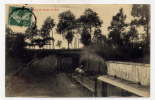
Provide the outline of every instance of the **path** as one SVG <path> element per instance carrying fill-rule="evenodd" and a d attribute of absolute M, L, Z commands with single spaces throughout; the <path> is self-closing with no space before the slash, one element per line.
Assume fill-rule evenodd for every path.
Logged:
<path fill-rule="evenodd" d="M 89 97 L 93 95 L 88 91 L 88 90 L 84 88 L 80 85 L 69 78 L 67 74 L 65 73 L 58 73 L 60 74 L 52 75 L 41 75 L 36 77 L 26 78 L 21 77 L 17 76 L 11 77 L 7 76 L 6 79 L 6 96 L 20 97 Z"/>

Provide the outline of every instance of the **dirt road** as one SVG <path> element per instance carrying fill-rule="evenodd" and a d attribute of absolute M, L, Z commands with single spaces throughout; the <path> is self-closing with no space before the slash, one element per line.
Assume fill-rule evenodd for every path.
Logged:
<path fill-rule="evenodd" d="M 6 96 L 9 97 L 90 97 L 93 95 L 88 90 L 84 88 L 80 85 L 74 81 L 65 73 L 58 73 L 60 74 L 49 75 L 49 74 L 44 75 L 44 74 L 37 76 L 30 77 L 12 76 L 6 76 Z"/>

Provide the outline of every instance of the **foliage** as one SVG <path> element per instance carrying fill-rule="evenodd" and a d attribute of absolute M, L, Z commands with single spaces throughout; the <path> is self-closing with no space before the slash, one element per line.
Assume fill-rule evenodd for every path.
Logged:
<path fill-rule="evenodd" d="M 73 29 L 75 29 L 76 26 L 75 23 L 76 22 L 74 14 L 70 11 L 69 10 L 64 12 L 63 12 L 59 14 L 59 22 L 57 26 L 57 32 L 60 34 L 64 35 L 68 42 L 68 49 L 69 47 L 69 43 L 71 43 L 73 39 L 73 35 L 74 37 L 73 32 L 74 34 Z"/>
<path fill-rule="evenodd" d="M 27 45 L 34 46 L 36 45 L 40 47 L 41 49 L 45 44 L 49 43 L 50 40 L 54 41 L 53 34 L 51 38 L 50 33 L 50 32 L 54 26 L 55 26 L 54 21 L 51 17 L 47 17 L 45 21 L 44 20 L 44 24 L 43 24 L 41 29 L 39 30 L 35 24 L 33 22 L 31 26 L 27 28 L 25 32 L 26 34 L 26 38 L 27 38 L 29 42 L 28 41 Z"/>
<path fill-rule="evenodd" d="M 35 43 L 34 40 L 35 42 L 35 37 L 38 36 L 38 31 L 40 30 L 38 30 L 36 25 L 34 24 L 36 23 L 33 23 L 25 30 L 25 34 L 26 38 L 25 36 L 26 44 L 26 45 L 30 46 L 34 46 L 35 44 Z"/>
<path fill-rule="evenodd" d="M 122 52 L 126 53 L 126 57 L 135 58 L 142 57 L 142 55 L 143 49 L 142 51 L 143 46 L 144 46 L 142 42 L 140 41 L 139 40 L 138 34 L 139 34 L 135 27 L 131 27 L 129 31 L 128 30 L 127 34 L 125 34 L 122 41 L 123 43 L 124 48 L 123 49 L 124 51 Z"/>
<path fill-rule="evenodd" d="M 37 25 L 36 27 L 35 23 L 33 23 L 25 30 L 26 38 L 29 39 L 31 42 L 33 39 L 33 37 L 37 35 L 37 30 L 38 32 Z"/>
<path fill-rule="evenodd" d="M 104 45 L 104 43 L 105 43 L 107 39 L 106 38 L 102 33 L 101 29 L 97 28 L 96 30 L 95 28 L 94 35 L 92 41 L 93 43 L 97 45 L 97 44 L 101 44 Z"/>
<path fill-rule="evenodd" d="M 45 37 L 48 37 L 50 32 L 55 25 L 54 21 L 51 17 L 47 17 L 46 20 L 45 20 L 43 25 L 42 26 L 41 31 L 41 35 Z"/>
<path fill-rule="evenodd" d="M 81 32 L 82 39 L 81 40 L 82 42 L 85 46 L 90 44 L 91 42 L 91 39 L 92 31 L 94 28 L 98 28 L 101 27 L 102 23 L 103 23 L 101 19 L 99 17 L 97 13 L 92 10 L 92 9 L 89 8 L 85 10 L 84 14 L 80 16 L 81 17 L 77 19 L 77 22 L 79 26 L 77 27 L 82 27 L 82 34 Z M 88 43 L 89 41 L 90 43 Z"/>
<path fill-rule="evenodd" d="M 71 31 L 69 31 L 66 36 L 67 37 L 65 37 L 68 42 L 68 50 L 69 48 L 69 44 L 72 42 L 73 38 L 73 32 Z"/>
<path fill-rule="evenodd" d="M 59 21 L 57 25 L 56 30 L 60 35 L 61 33 L 66 40 L 67 40 L 68 44 L 68 49 L 69 47 L 72 42 L 75 33 L 79 33 L 81 36 L 81 42 L 85 45 L 83 46 L 87 47 L 96 53 L 105 56 L 122 58 L 135 58 L 142 57 L 146 50 L 148 54 L 150 48 L 149 45 L 149 39 L 150 31 L 149 33 L 150 25 L 149 27 L 150 19 L 150 10 L 149 5 L 139 5 L 135 4 L 137 5 L 133 5 L 131 15 L 135 18 L 129 23 L 126 22 L 126 17 L 127 17 L 124 13 L 122 7 L 117 14 L 112 17 L 112 20 L 109 27 L 108 28 L 109 32 L 108 37 L 104 36 L 100 28 L 101 28 L 103 22 L 102 21 L 96 12 L 89 8 L 85 10 L 83 14 L 78 18 L 76 19 L 75 15 L 69 10 L 63 12 L 59 14 Z M 54 21 L 51 17 L 47 17 L 44 23 L 41 28 L 42 29 L 38 29 L 36 25 L 33 22 L 30 28 L 29 26 L 25 32 L 26 33 L 24 39 L 29 39 L 29 41 L 26 45 L 36 45 L 40 47 L 40 48 L 49 43 L 50 40 L 52 40 L 53 46 L 54 49 L 54 44 L 55 40 L 53 36 L 53 29 L 55 25 Z M 143 41 L 140 41 L 139 34 L 140 34 L 137 30 L 138 26 L 143 26 L 147 35 L 148 36 L 144 37 Z M 8 29 L 6 30 L 8 34 L 12 34 L 13 32 L 12 30 Z M 57 41 L 57 46 L 61 47 L 62 41 Z M 49 35 L 52 30 L 52 36 Z"/>
<path fill-rule="evenodd" d="M 131 15 L 136 18 L 131 22 L 131 25 L 135 25 L 136 27 L 143 26 L 146 34 L 145 41 L 143 41 L 144 47 L 141 49 L 144 49 L 144 55 L 150 55 L 150 5 L 146 4 L 135 4 L 132 6 L 132 10 Z"/>
<path fill-rule="evenodd" d="M 62 41 L 60 40 L 58 40 L 56 45 L 60 48 L 62 44 Z"/>
<path fill-rule="evenodd" d="M 139 38 L 139 34 L 140 34 L 137 30 L 136 26 L 134 26 L 139 24 L 143 25 L 144 23 L 144 21 L 140 20 L 142 19 L 138 20 L 136 19 L 132 20 L 130 24 L 127 24 L 125 21 L 126 17 L 127 16 L 123 14 L 123 9 L 119 9 L 121 10 L 114 16 L 113 17 L 111 24 L 110 28 L 109 26 L 108 28 L 110 32 L 109 31 L 108 41 L 109 45 L 111 45 L 112 50 L 116 51 L 118 52 L 118 56 L 119 58 L 130 59 L 135 58 L 139 58 L 143 57 L 143 54 L 144 42 L 139 39 L 143 39 L 141 38 Z M 127 30 L 128 28 L 129 30 L 129 31 Z"/>
<path fill-rule="evenodd" d="M 88 46 L 91 42 L 91 36 L 87 29 L 84 28 L 81 35 L 81 42 L 86 46 Z"/>
<path fill-rule="evenodd" d="M 50 40 L 52 40 L 53 46 L 54 48 L 54 40 L 55 42 L 53 35 L 53 30 L 52 33 L 52 37 L 50 37 L 50 32 L 53 28 L 55 25 L 54 21 L 51 17 L 47 17 L 41 29 L 41 36 L 45 39 L 43 39 L 45 43 L 49 43 Z"/>
<path fill-rule="evenodd" d="M 21 33 L 17 33 L 13 32 L 10 28 L 6 28 L 6 55 L 17 56 L 15 57 L 20 57 L 24 56 L 24 49 L 25 45 L 26 45 L 24 40 L 25 36 Z"/>
<path fill-rule="evenodd" d="M 89 28 L 90 29 L 89 32 L 91 32 L 92 27 L 98 28 L 96 27 L 101 27 L 102 23 L 102 21 L 99 17 L 97 13 L 92 10 L 93 9 L 87 8 L 89 9 L 86 9 L 83 15 L 82 14 L 78 20 L 83 26 L 85 28 Z"/>
<path fill-rule="evenodd" d="M 147 19 L 147 21 L 150 21 L 150 5 L 146 4 L 134 4 L 132 8 L 132 10 L 131 15 L 135 17 L 142 17 Z"/>
<path fill-rule="evenodd" d="M 126 15 L 123 14 L 123 9 L 120 9 L 118 13 L 114 16 L 113 17 L 111 22 L 111 26 L 109 27 L 108 28 L 110 32 L 108 38 L 109 36 L 109 40 L 112 44 L 113 45 L 116 47 L 118 47 L 122 46 L 121 40 L 122 42 L 121 35 L 124 34 L 125 29 L 127 26 L 126 22 L 125 24 Z"/>
<path fill-rule="evenodd" d="M 150 6 L 146 4 L 134 4 L 132 8 L 131 15 L 135 17 L 138 17 L 138 19 L 135 18 L 131 23 L 131 25 L 142 26 L 144 26 L 144 28 L 146 32 L 148 40 L 149 40 L 149 36 L 150 32 L 149 34 L 150 25 L 149 27 L 150 21 Z"/>
<path fill-rule="evenodd" d="M 61 13 L 60 13 L 58 17 L 59 17 L 59 23 L 57 25 L 57 31 L 59 34 L 63 34 L 64 32 L 68 32 L 68 31 L 73 29 L 75 26 L 74 27 L 75 22 L 75 18 L 74 14 L 70 11 L 69 10 Z"/>
<path fill-rule="evenodd" d="M 125 29 L 126 29 L 128 25 L 125 21 L 126 19 L 126 15 L 124 15 L 123 10 L 122 8 L 121 8 L 118 13 L 114 16 L 112 17 L 111 26 L 108 27 L 109 32 L 108 37 L 108 41 L 111 47 L 114 51 L 119 51 L 120 53 L 123 52 L 123 47 L 124 49 L 123 42 L 123 35 L 124 35 L 126 34 Z M 125 54 L 122 54 L 119 56 L 123 55 Z"/>

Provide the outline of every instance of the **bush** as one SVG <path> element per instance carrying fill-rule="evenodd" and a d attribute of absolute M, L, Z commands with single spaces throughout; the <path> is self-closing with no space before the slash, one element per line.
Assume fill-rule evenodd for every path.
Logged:
<path fill-rule="evenodd" d="M 6 37 L 6 55 L 12 56 L 21 57 L 25 54 L 22 53 L 24 53 L 24 49 L 25 43 L 24 38 L 25 38 L 23 34 L 17 34 L 13 36 L 7 34 Z"/>

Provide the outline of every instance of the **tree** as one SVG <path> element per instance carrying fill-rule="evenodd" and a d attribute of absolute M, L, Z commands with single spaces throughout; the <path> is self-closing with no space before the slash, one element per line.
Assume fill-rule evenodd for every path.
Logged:
<path fill-rule="evenodd" d="M 108 37 L 109 41 L 114 48 L 122 48 L 123 47 L 122 42 L 122 35 L 125 34 L 125 30 L 128 24 L 125 22 L 126 18 L 126 15 L 124 15 L 123 10 L 122 8 L 121 8 L 118 13 L 114 16 L 113 17 L 111 22 L 111 26 L 108 27 L 109 32 L 110 30 Z"/>
<path fill-rule="evenodd" d="M 55 42 L 53 35 L 53 30 L 52 33 L 52 37 L 50 37 L 50 32 L 53 28 L 55 25 L 54 21 L 51 17 L 47 17 L 46 20 L 45 19 L 43 26 L 42 24 L 41 33 L 42 38 L 43 36 L 43 40 L 45 43 L 49 43 L 50 40 L 52 40 L 53 49 L 54 47 L 54 40 Z"/>
<path fill-rule="evenodd" d="M 57 31 L 60 35 L 61 34 L 67 39 L 68 43 L 68 49 L 69 47 L 69 43 L 71 43 L 73 39 L 73 35 L 74 37 L 73 32 L 74 34 L 73 30 L 75 29 L 76 25 L 75 24 L 76 22 L 74 14 L 70 11 L 69 10 L 64 12 L 63 12 L 59 14 L 59 21 L 57 25 Z"/>
<path fill-rule="evenodd" d="M 58 40 L 56 46 L 58 46 L 60 48 L 62 44 L 62 41 L 60 40 Z"/>
<path fill-rule="evenodd" d="M 96 30 L 95 28 L 94 35 L 92 41 L 93 43 L 98 44 L 104 44 L 105 41 L 106 43 L 106 38 L 103 34 L 102 36 L 102 32 L 101 29 L 97 28 Z"/>
<path fill-rule="evenodd" d="M 138 27 L 141 26 L 143 26 L 146 33 L 146 35 L 144 43 L 144 49 L 143 47 L 144 51 L 144 54 L 149 55 L 150 53 L 150 5 L 146 4 L 134 4 L 132 7 L 131 15 L 136 18 L 131 22 L 131 25 L 134 25 Z"/>
<path fill-rule="evenodd" d="M 69 10 L 64 12 L 63 12 L 59 14 L 59 21 L 57 25 L 57 32 L 60 34 L 64 34 L 64 33 L 69 31 L 70 30 L 74 29 L 75 25 L 74 27 L 75 23 L 75 18 L 74 14 L 70 11 Z"/>
<path fill-rule="evenodd" d="M 122 39 L 123 45 L 126 45 L 126 47 L 129 47 L 130 44 L 135 42 L 138 41 L 138 32 L 136 28 L 132 26 L 131 26 L 129 31 L 125 34 L 124 33 L 122 37 L 124 38 Z"/>
<path fill-rule="evenodd" d="M 85 40 L 90 40 L 88 38 L 92 39 L 91 35 L 93 35 L 92 32 L 93 34 L 92 30 L 96 28 L 101 27 L 102 23 L 103 23 L 101 19 L 99 17 L 97 13 L 92 10 L 92 9 L 89 8 L 85 10 L 84 14 L 80 16 L 81 17 L 77 19 L 77 22 L 79 26 L 77 27 L 82 27 L 82 32 L 81 30 L 82 33 L 81 34 L 83 37 L 87 37 L 87 39 L 85 39 Z M 85 44 L 89 44 L 91 43 L 86 43 L 87 42 L 85 41 L 83 41 L 84 39 L 85 38 L 83 38 L 82 41 L 85 42 L 84 45 Z"/>
<path fill-rule="evenodd" d="M 50 40 L 53 40 L 54 41 L 53 35 L 53 31 L 52 34 L 52 39 L 50 36 L 50 32 L 53 28 L 55 26 L 54 21 L 51 17 L 47 17 L 43 24 L 41 29 L 39 30 L 35 24 L 36 23 L 32 23 L 31 26 L 28 27 L 25 32 L 26 35 L 27 45 L 33 46 L 37 46 L 36 45 L 40 47 L 38 48 L 41 48 L 45 45 L 49 43 Z M 53 43 L 53 48 L 54 46 L 54 42 Z"/>
<path fill-rule="evenodd" d="M 35 38 L 38 34 L 38 30 L 36 25 L 34 24 L 36 23 L 32 23 L 25 31 L 25 35 L 26 37 L 25 36 L 26 44 L 29 46 L 33 46 L 34 47 L 36 45 L 34 41 Z"/>
<path fill-rule="evenodd" d="M 103 23 L 101 19 L 99 17 L 97 13 L 92 10 L 93 9 L 87 8 L 89 9 L 86 9 L 83 15 L 82 14 L 78 20 L 83 26 L 84 27 L 89 29 L 90 35 L 92 31 L 92 29 L 93 27 L 98 28 L 96 27 L 101 27 L 102 23 Z"/>
<path fill-rule="evenodd" d="M 70 48 L 69 45 L 72 41 L 73 40 L 73 36 L 74 36 L 72 31 L 69 31 L 66 36 L 67 37 L 65 37 L 68 42 L 68 50 Z"/>
<path fill-rule="evenodd" d="M 129 24 L 125 22 L 126 18 L 126 15 L 123 14 L 123 9 L 120 9 L 118 13 L 114 16 L 113 17 L 111 24 L 110 28 L 109 26 L 108 28 L 110 32 L 108 38 L 108 40 L 112 46 L 115 51 L 119 53 L 118 54 L 119 59 L 123 57 L 123 58 L 130 59 L 142 57 L 142 51 L 144 50 L 140 49 L 144 46 L 143 45 L 140 41 L 138 37 L 139 34 L 135 26 L 135 24 L 134 26 L 132 21 L 131 23 L 133 24 Z M 129 31 L 127 30 L 128 28 L 129 30 Z"/>
<path fill-rule="evenodd" d="M 141 21 L 142 20 L 145 21 L 145 24 L 149 25 L 150 19 L 150 5 L 146 4 L 134 4 L 132 7 L 131 15 L 135 17 L 139 17 Z M 143 23 L 138 23 L 141 24 Z"/>
<path fill-rule="evenodd" d="M 87 29 L 85 28 L 84 28 L 81 35 L 81 42 L 86 46 L 90 45 L 91 41 L 91 36 Z"/>
<path fill-rule="evenodd" d="M 143 44 L 140 40 L 138 35 L 139 35 L 138 31 L 137 31 L 136 27 L 132 26 L 130 26 L 130 30 L 125 34 L 123 35 L 123 39 L 122 39 L 124 54 L 126 54 L 126 57 L 131 58 L 137 58 L 142 57 L 142 53 L 144 51 L 140 48 L 143 48 Z"/>
<path fill-rule="evenodd" d="M 150 23 L 150 6 L 147 4 L 134 4 L 132 8 L 131 15 L 135 17 L 138 17 L 140 19 L 138 20 L 136 19 L 131 22 L 132 25 L 138 25 L 136 26 L 143 25 L 144 26 L 147 36 L 148 40 L 149 38 L 149 33 L 150 25 L 149 27 Z"/>

